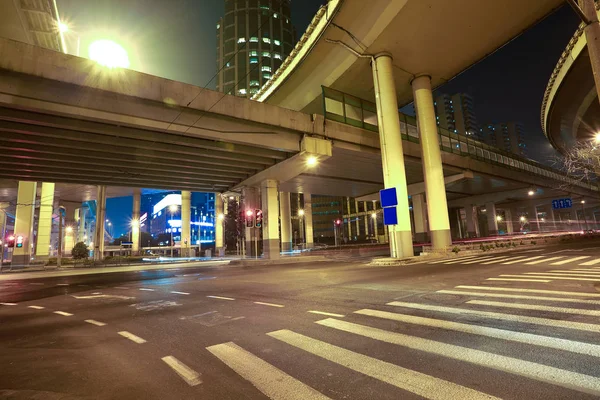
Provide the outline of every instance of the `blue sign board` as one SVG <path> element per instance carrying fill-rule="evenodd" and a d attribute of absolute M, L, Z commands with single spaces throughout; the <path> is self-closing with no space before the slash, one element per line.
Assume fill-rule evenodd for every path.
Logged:
<path fill-rule="evenodd" d="M 552 208 L 555 209 L 559 209 L 572 208 L 572 199 L 570 198 L 566 198 L 562 199 L 552 200 Z"/>
<path fill-rule="evenodd" d="M 397 206 L 398 204 L 397 196 L 396 192 L 396 188 L 390 188 L 386 189 L 380 190 L 380 200 L 382 208 Z"/>
<path fill-rule="evenodd" d="M 396 207 L 389 207 L 383 209 L 384 225 L 397 225 L 398 221 Z"/>

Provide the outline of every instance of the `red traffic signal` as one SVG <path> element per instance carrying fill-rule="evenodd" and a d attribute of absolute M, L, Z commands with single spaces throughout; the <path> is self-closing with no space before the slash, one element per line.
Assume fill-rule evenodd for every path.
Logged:
<path fill-rule="evenodd" d="M 340 221 L 339 219 L 335 221 L 336 225 L 341 225 L 341 219 Z"/>
<path fill-rule="evenodd" d="M 254 227 L 255 222 L 254 215 L 254 211 L 252 210 L 247 210 L 245 214 L 246 216 L 246 226 L 247 228 L 251 228 Z"/>
<path fill-rule="evenodd" d="M 262 210 L 258 209 L 256 211 L 256 220 L 255 227 L 257 228 L 261 228 L 262 226 L 263 214 Z"/>

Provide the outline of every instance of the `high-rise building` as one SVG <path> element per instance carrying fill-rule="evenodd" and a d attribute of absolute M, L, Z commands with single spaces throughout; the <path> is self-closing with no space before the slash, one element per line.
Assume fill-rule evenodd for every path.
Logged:
<path fill-rule="evenodd" d="M 295 38 L 295 34 L 291 22 L 290 0 L 225 0 L 225 16 L 218 21 L 217 28 L 217 78 L 216 87 L 218 91 L 242 97 L 250 97 L 258 91 L 273 75 L 293 49 Z"/>
<path fill-rule="evenodd" d="M 436 97 L 434 103 L 437 123 L 440 128 L 462 135 L 470 137 L 476 140 L 482 140 L 474 111 L 473 100 L 471 96 L 465 93 L 458 93 L 451 96 L 446 94 L 442 94 Z"/>
<path fill-rule="evenodd" d="M 524 140 L 524 129 L 522 124 L 513 122 L 506 123 L 486 124 L 480 131 L 486 143 L 512 153 L 527 157 L 526 146 Z"/>

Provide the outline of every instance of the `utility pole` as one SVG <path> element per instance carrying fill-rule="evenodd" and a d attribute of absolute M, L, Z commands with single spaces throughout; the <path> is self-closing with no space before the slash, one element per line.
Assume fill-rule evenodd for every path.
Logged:
<path fill-rule="evenodd" d="M 62 250 L 63 240 L 63 212 L 66 211 L 66 210 L 64 206 L 59 206 L 59 210 L 58 239 L 57 260 L 57 268 L 61 267 Z"/>

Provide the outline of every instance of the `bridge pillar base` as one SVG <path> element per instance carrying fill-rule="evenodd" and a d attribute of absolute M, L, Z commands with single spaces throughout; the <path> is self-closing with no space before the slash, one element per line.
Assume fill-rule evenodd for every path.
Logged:
<path fill-rule="evenodd" d="M 263 220 L 263 254 L 265 259 L 276 259 L 280 258 L 280 252 L 279 223 L 279 219 L 278 182 L 274 180 L 266 180 L 261 184 L 261 189 Z"/>

